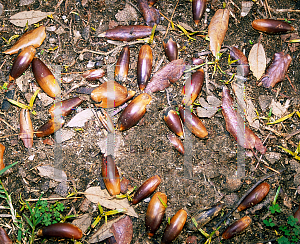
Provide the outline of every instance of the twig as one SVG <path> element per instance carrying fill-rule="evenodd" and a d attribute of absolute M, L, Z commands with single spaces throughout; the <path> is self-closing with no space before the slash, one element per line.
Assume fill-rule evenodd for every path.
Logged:
<path fill-rule="evenodd" d="M 294 131 L 287 135 L 286 136 L 286 140 L 288 140 L 293 136 L 299 133 L 300 133 L 300 129 L 298 129 Z"/>
<path fill-rule="evenodd" d="M 5 119 L 0 118 L 0 122 L 1 121 L 13 130 L 16 131 L 18 131 L 13 127 L 9 124 L 9 123 L 4 120 Z"/>
<path fill-rule="evenodd" d="M 173 11 L 169 22 L 168 25 L 165 35 L 163 39 L 165 39 L 167 34 L 170 27 L 171 21 L 172 23 L 172 19 L 174 16 L 174 14 L 179 2 L 179 0 L 177 0 L 177 2 Z"/>
<path fill-rule="evenodd" d="M 270 8 L 270 10 L 277 13 L 288 12 L 293 12 L 300 13 L 300 10 L 288 9 L 276 9 Z"/>
<path fill-rule="evenodd" d="M 270 18 L 272 18 L 272 13 L 271 15 L 269 4 L 268 6 L 268 2 L 269 1 L 265 0 L 265 4 L 267 8 Z"/>
<path fill-rule="evenodd" d="M 286 77 L 288 80 L 293 89 L 294 89 L 295 93 L 297 93 L 297 91 L 293 84 L 292 83 L 292 82 L 287 74 Z"/>

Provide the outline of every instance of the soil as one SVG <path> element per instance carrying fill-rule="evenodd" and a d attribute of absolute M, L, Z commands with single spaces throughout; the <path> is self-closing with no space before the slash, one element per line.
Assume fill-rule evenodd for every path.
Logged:
<path fill-rule="evenodd" d="M 300 72 L 298 43 L 286 43 L 286 39 L 297 39 L 297 30 L 291 35 L 270 35 L 261 33 L 251 28 L 251 22 L 256 19 L 267 18 L 288 19 L 296 29 L 299 25 L 299 12 L 276 12 L 275 9 L 299 9 L 298 3 L 292 0 L 282 1 L 273 0 L 263 1 L 255 1 L 247 16 L 241 17 L 242 0 L 228 1 L 227 6 L 231 12 L 228 29 L 223 46 L 236 46 L 248 56 L 253 44 L 259 41 L 263 44 L 268 63 L 276 52 L 284 51 L 292 56 L 292 62 L 287 73 L 294 89 L 287 78 L 272 90 L 257 86 L 256 78 L 251 73 L 245 84 L 245 96 L 252 101 L 259 116 L 260 129 L 251 128 L 267 147 L 267 152 L 258 165 L 259 153 L 245 150 L 245 176 L 237 178 L 237 151 L 243 151 L 232 136 L 226 130 L 224 120 L 220 109 L 212 118 L 201 119 L 208 132 L 208 138 L 200 139 L 186 131 L 186 140 L 191 144 L 192 159 L 182 155 L 173 148 L 166 136 L 170 132 L 163 119 L 163 112 L 171 105 L 175 108 L 181 103 L 182 97 L 181 93 L 184 76 L 166 90 L 152 94 L 152 101 L 147 107 L 147 112 L 137 125 L 123 132 L 114 130 L 114 157 L 121 175 L 131 181 L 131 185 L 139 187 L 147 178 L 159 174 L 163 180 L 157 190 L 166 193 L 168 197 L 168 207 L 161 227 L 152 239 L 147 238 L 144 221 L 148 203 L 144 201 L 134 207 L 140 218 L 133 218 L 133 238 L 131 243 L 159 243 L 168 219 L 183 207 L 188 213 L 188 219 L 200 209 L 224 202 L 226 206 L 222 213 L 227 214 L 239 198 L 260 179 L 269 174 L 280 171 L 265 181 L 271 185 L 269 194 L 259 207 L 238 213 L 234 212 L 226 221 L 226 225 L 246 215 L 251 217 L 252 223 L 244 232 L 229 240 L 221 240 L 221 234 L 226 228 L 223 223 L 211 243 L 262 243 L 270 241 L 274 243 L 282 233 L 277 226 L 287 226 L 287 218 L 295 212 L 299 205 L 298 191 L 300 167 L 298 161 L 277 146 L 281 146 L 295 152 L 300 139 L 300 134 L 287 136 L 300 129 L 300 118 L 295 114 L 284 122 L 273 125 L 265 125 L 270 109 L 262 109 L 259 100 L 272 99 L 284 105 L 289 101 L 289 107 L 283 116 L 299 109 Z M 75 132 L 72 138 L 59 144 L 55 143 L 56 136 L 47 137 L 53 145 L 45 144 L 44 138 L 34 138 L 34 146 L 27 150 L 18 136 L 20 107 L 11 106 L 8 110 L 1 110 L 0 137 L 6 148 L 4 159 L 6 165 L 19 162 L 1 177 L 4 186 L 11 195 L 16 212 L 21 212 L 20 197 L 24 200 L 51 196 L 58 194 L 63 197 L 72 192 L 83 192 L 90 186 L 102 186 L 100 152 L 107 150 L 107 133 L 94 117 L 86 122 L 82 130 L 64 127 L 65 130 Z M 110 79 L 121 48 L 108 55 L 81 51 L 86 49 L 98 52 L 108 52 L 120 44 L 97 37 L 99 33 L 118 24 L 144 24 L 143 17 L 136 8 L 136 0 L 128 1 L 129 6 L 134 7 L 138 19 L 119 23 L 115 16 L 121 10 L 125 8 L 126 1 L 109 1 L 99 0 L 81 1 L 34 1 L 30 5 L 19 6 L 18 1 L 8 0 L 2 3 L 5 11 L 0 15 L 1 31 L 1 51 L 6 50 L 14 41 L 9 45 L 4 41 L 15 35 L 24 33 L 24 28 L 17 27 L 9 22 L 9 17 L 15 13 L 27 10 L 54 11 L 53 19 L 44 19 L 40 23 L 47 23 L 47 27 L 53 26 L 62 30 L 59 34 L 47 29 L 47 38 L 37 50 L 37 55 L 53 70 L 62 70 L 57 74 L 62 76 L 62 94 L 83 80 L 78 72 L 88 71 L 87 65 L 91 64 L 90 68 L 104 68 L 107 72 L 106 79 Z M 166 0 L 156 2 L 156 6 L 169 20 L 174 10 L 173 21 L 207 34 L 207 27 L 216 10 L 223 7 L 223 1 L 208 1 L 206 18 L 202 18 L 199 28 L 194 26 L 190 1 L 176 1 Z M 198 57 L 201 53 L 209 50 L 209 42 L 198 36 L 192 36 L 197 40 L 191 41 L 177 29 L 167 31 L 176 41 L 179 47 L 179 57 L 191 64 L 192 57 Z M 227 64 L 228 50 L 222 56 L 219 62 L 222 70 L 228 74 L 214 73 L 211 64 L 206 71 L 206 81 L 199 97 L 207 98 L 207 81 L 215 83 L 212 89 L 214 96 L 221 98 L 221 86 L 230 79 L 230 72 L 235 73 L 236 69 Z M 152 44 L 154 71 L 168 63 L 163 50 L 162 43 L 169 21 L 162 17 Z M 32 88 L 36 84 L 30 67 L 22 77 L 23 89 L 16 85 L 10 86 L 15 92 L 13 99 L 26 104 L 32 93 Z M 37 166 L 47 165 L 61 169 L 68 175 L 67 187 L 59 191 L 58 183 L 46 177 L 40 176 Z M 136 70 L 138 54 L 141 44 L 130 45 L 130 66 L 128 78 L 123 85 L 139 94 L 136 77 Z M 35 131 L 50 118 L 47 111 L 51 105 L 45 106 L 41 99 L 37 98 L 33 108 L 37 113 L 31 117 Z M 11 66 L 16 56 L 1 55 L 1 86 L 7 81 Z M 84 199 L 84 198 L 60 200 L 67 207 L 63 214 L 83 214 L 80 208 Z M 281 208 L 282 212 L 270 215 L 268 209 L 279 185 L 285 193 L 285 198 L 280 196 L 277 201 Z M 190 231 L 186 225 L 180 235 L 173 243 L 184 243 L 187 237 L 193 235 L 197 237 L 198 243 L 204 243 L 205 239 L 200 232 Z M 6 229 L 13 240 L 17 239 L 17 232 L 10 218 L 1 218 L 0 222 Z M 91 107 L 95 109 L 95 104 L 87 94 L 86 99 L 77 110 L 65 118 L 67 124 L 78 111 Z M 203 228 L 209 233 L 221 218 L 220 214 Z M 74 243 L 67 240 L 44 240 L 37 238 L 35 243 Z M 277 227 L 266 227 L 262 220 L 271 216 Z M 94 204 L 91 204 L 86 212 L 95 217 L 99 214 Z M 85 244 L 96 230 L 89 230 L 80 242 Z M 78 95 L 75 90 L 62 98 L 66 99 Z M 95 86 L 104 81 L 103 77 L 98 81 L 86 83 Z M 1 102 L 5 98 L 6 92 L 3 88 L 0 93 Z M 208 53 L 206 61 L 214 61 L 214 57 Z M 281 118 L 272 114 L 269 120 L 275 120 Z M 76 41 L 74 35 L 77 30 L 81 34 Z M 193 171 L 187 178 L 187 167 Z M 118 119 L 119 113 L 113 116 L 114 123 Z"/>

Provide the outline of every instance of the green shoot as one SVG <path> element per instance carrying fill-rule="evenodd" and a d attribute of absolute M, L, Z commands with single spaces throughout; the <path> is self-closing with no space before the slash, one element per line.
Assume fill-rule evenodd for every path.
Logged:
<path fill-rule="evenodd" d="M 158 196 L 159 199 L 162 204 L 165 208 L 167 208 L 167 204 Z"/>
<path fill-rule="evenodd" d="M 177 27 L 184 33 L 180 35 L 184 35 L 187 36 L 189 40 L 195 40 L 197 39 L 190 37 L 193 35 L 197 33 L 198 33 L 198 31 L 190 33 L 183 27 L 181 25 L 177 24 Z"/>
<path fill-rule="evenodd" d="M 33 106 L 35 100 L 37 95 L 38 94 L 40 90 L 38 89 L 37 89 L 32 97 L 31 97 L 29 105 L 26 105 L 12 99 L 9 99 L 7 98 L 8 101 L 14 105 L 24 109 L 32 110 L 31 112 L 32 112 L 33 115 L 36 115 L 36 113 L 33 109 L 32 111 Z"/>
<path fill-rule="evenodd" d="M 273 202 L 272 201 L 273 206 L 276 205 L 277 200 L 279 195 L 280 190 L 280 186 L 279 186 L 276 192 Z"/>

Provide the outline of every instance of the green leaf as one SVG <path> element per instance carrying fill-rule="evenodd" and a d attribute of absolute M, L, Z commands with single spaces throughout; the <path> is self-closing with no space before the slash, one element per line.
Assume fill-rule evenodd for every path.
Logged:
<path fill-rule="evenodd" d="M 290 151 L 290 150 L 280 146 L 277 146 L 286 152 L 287 153 L 293 156 L 296 156 L 294 152 Z"/>
<path fill-rule="evenodd" d="M 288 219 L 287 223 L 291 226 L 293 227 L 297 224 L 298 220 L 299 219 L 292 217 L 294 216 L 289 216 Z"/>
<path fill-rule="evenodd" d="M 12 164 L 7 166 L 3 169 L 0 171 L 0 175 L 1 175 L 6 171 L 18 163 L 19 162 L 15 162 Z"/>
<path fill-rule="evenodd" d="M 158 196 L 159 199 L 162 204 L 165 208 L 167 208 L 167 204 L 159 197 L 161 196 Z"/>
<path fill-rule="evenodd" d="M 287 238 L 283 236 L 281 236 L 281 237 L 277 239 L 277 242 L 280 244 L 290 244 L 290 243 L 288 239 L 289 238 Z"/>
<path fill-rule="evenodd" d="M 33 223 L 31 221 L 27 216 L 23 214 L 23 216 L 26 220 L 28 224 L 29 224 L 32 229 L 34 229 Z"/>

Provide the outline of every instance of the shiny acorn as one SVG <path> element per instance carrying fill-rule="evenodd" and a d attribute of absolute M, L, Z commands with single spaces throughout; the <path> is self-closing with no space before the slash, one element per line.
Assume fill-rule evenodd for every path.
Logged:
<path fill-rule="evenodd" d="M 270 34 L 277 34 L 289 32 L 295 30 L 294 27 L 287 23 L 288 22 L 278 20 L 270 19 L 257 19 L 252 22 L 252 27 L 256 30 L 264 32 Z"/>
<path fill-rule="evenodd" d="M 177 44 L 176 42 L 171 39 L 173 38 L 168 38 L 164 40 L 163 41 L 163 45 L 165 52 L 166 56 L 168 57 L 169 61 L 172 61 L 178 59 L 178 49 Z"/>
<path fill-rule="evenodd" d="M 136 204 L 138 203 L 147 197 L 154 192 L 161 182 L 161 178 L 159 175 L 155 175 L 145 181 L 138 189 L 132 199 L 132 204 Z"/>
<path fill-rule="evenodd" d="M 76 226 L 69 223 L 57 223 L 44 227 L 43 229 L 39 230 L 37 234 L 38 236 L 49 237 L 53 237 L 66 238 L 78 240 L 82 238 L 82 230 Z"/>
<path fill-rule="evenodd" d="M 182 95 L 184 95 L 182 102 L 185 106 L 189 106 L 193 104 L 194 100 L 195 101 L 201 90 L 204 82 L 204 73 L 203 69 L 199 69 L 194 73 L 192 74 L 191 81 L 189 82 L 186 81 L 186 82 L 182 90 Z"/>
<path fill-rule="evenodd" d="M 91 98 L 96 102 L 100 102 L 101 103 L 97 105 L 100 107 L 105 108 L 110 108 L 117 107 L 121 105 L 132 98 L 135 94 L 135 92 L 133 91 L 127 91 L 127 88 L 114 81 L 109 81 L 102 84 L 98 87 L 93 90 L 91 94 Z"/>
<path fill-rule="evenodd" d="M 200 138 L 205 138 L 208 134 L 208 133 L 205 127 L 201 121 L 195 114 L 191 113 L 186 113 L 186 111 L 181 105 L 179 108 L 179 111 L 181 119 L 186 127 L 196 136 Z"/>
<path fill-rule="evenodd" d="M 55 78 L 52 73 L 49 69 L 40 59 L 35 57 L 32 61 L 32 70 L 35 78 L 39 85 L 45 93 L 51 97 L 55 98 L 57 96 L 61 93 L 60 85 L 59 85 L 58 81 L 55 80 Z"/>
<path fill-rule="evenodd" d="M 4 159 L 5 146 L 4 145 L 0 143 L 0 170 L 1 170 L 5 168 Z"/>
<path fill-rule="evenodd" d="M 184 135 L 182 123 L 179 116 L 176 111 L 175 111 L 170 108 L 169 108 L 164 112 L 163 117 L 163 118 L 165 122 L 170 129 L 172 131 L 178 136 L 182 138 L 184 137 Z"/>
<path fill-rule="evenodd" d="M 114 161 L 113 157 L 110 155 L 109 155 L 106 157 L 105 158 L 102 154 L 102 174 L 103 180 L 105 184 L 106 188 L 110 195 L 119 195 L 120 193 L 121 188 L 120 187 L 120 178 L 119 173 Z"/>
<path fill-rule="evenodd" d="M 164 232 L 164 234 L 161 241 L 161 244 L 166 244 L 170 243 L 174 240 L 175 240 L 182 230 L 185 224 L 187 217 L 187 213 L 185 210 L 181 209 L 171 218 L 170 223 L 171 224 L 168 224 Z"/>
<path fill-rule="evenodd" d="M 81 98 L 77 97 L 72 97 L 74 98 L 67 99 L 60 102 L 58 102 L 54 104 L 50 107 L 49 112 L 52 118 L 55 116 L 66 116 L 70 114 L 74 108 L 80 105 L 83 101 Z"/>
<path fill-rule="evenodd" d="M 159 192 L 158 192 L 154 194 L 149 203 L 148 206 L 145 219 L 145 223 L 147 232 L 149 237 L 152 237 L 158 229 L 162 221 L 165 213 L 166 207 L 161 203 L 164 202 L 166 206 L 167 202 L 167 198 L 166 194 Z"/>
<path fill-rule="evenodd" d="M 105 75 L 105 71 L 104 70 L 100 68 L 101 69 L 96 69 L 88 70 L 83 73 L 82 72 L 82 77 L 86 79 L 88 81 L 92 81 L 97 80 L 101 78 Z"/>
<path fill-rule="evenodd" d="M 246 216 L 242 218 L 235 222 L 231 225 L 223 232 L 222 237 L 224 239 L 229 239 L 233 237 L 238 234 L 239 234 L 247 228 L 251 223 L 251 218 L 248 216 Z"/>
<path fill-rule="evenodd" d="M 13 244 L 13 243 L 7 234 L 5 230 L 1 227 L 0 228 L 0 243 L 7 244 Z"/>
<path fill-rule="evenodd" d="M 54 133 L 62 127 L 65 121 L 61 118 L 53 118 L 51 119 L 43 125 L 37 130 L 36 135 L 38 137 L 45 137 L 50 135 Z"/>
<path fill-rule="evenodd" d="M 27 148 L 31 148 L 33 145 L 33 134 L 34 132 L 30 116 L 29 110 L 27 109 L 22 109 L 20 113 L 20 134 L 19 136 L 20 138 L 23 142 L 25 147 Z"/>
<path fill-rule="evenodd" d="M 118 129 L 121 131 L 126 130 L 132 127 L 138 123 L 139 121 L 144 115 L 146 111 L 146 106 L 150 103 L 152 99 L 150 95 L 146 93 L 143 93 L 139 95 L 123 110 L 118 120 Z"/>
<path fill-rule="evenodd" d="M 249 194 L 242 202 L 238 207 L 237 210 L 240 211 L 244 210 L 253 206 L 257 204 L 263 200 L 269 192 L 270 186 L 268 183 L 264 182 L 260 184 L 255 188 Z"/>
<path fill-rule="evenodd" d="M 16 58 L 11 69 L 9 77 L 9 81 L 12 81 L 16 79 L 21 76 L 24 72 L 29 66 L 33 59 L 36 53 L 36 49 L 32 46 L 27 46 L 29 47 L 25 47 L 22 51 Z"/>
<path fill-rule="evenodd" d="M 144 90 L 150 77 L 152 69 L 152 65 L 153 57 L 151 47 L 148 45 L 146 44 L 142 46 L 139 52 L 137 67 L 137 80 L 139 88 L 142 92 Z"/>
<path fill-rule="evenodd" d="M 158 1 L 156 0 L 148 0 L 148 5 L 151 7 Z"/>
<path fill-rule="evenodd" d="M 130 55 L 130 51 L 129 46 L 125 46 L 120 53 L 119 57 L 116 64 L 115 69 L 114 77 L 117 82 L 125 82 L 127 79 L 129 67 Z"/>
<path fill-rule="evenodd" d="M 300 205 L 297 210 L 294 214 L 294 219 L 295 217 L 298 221 L 297 222 L 298 226 L 300 223 Z"/>
<path fill-rule="evenodd" d="M 230 48 L 230 56 L 231 60 L 237 60 L 236 62 L 241 68 L 242 76 L 246 77 L 248 76 L 250 72 L 250 68 L 249 63 L 247 58 L 242 51 L 237 48 L 233 46 L 231 47 Z M 231 64 L 234 65 L 235 65 L 235 63 Z"/>
<path fill-rule="evenodd" d="M 172 145 L 176 148 L 176 150 L 180 152 L 182 154 L 184 154 L 184 147 L 182 141 L 177 137 L 173 134 L 168 134 L 167 136 Z"/>
<path fill-rule="evenodd" d="M 204 13 L 206 8 L 207 0 L 192 0 L 192 7 L 193 19 L 195 23 L 196 26 L 198 26 L 202 17 Z"/>

